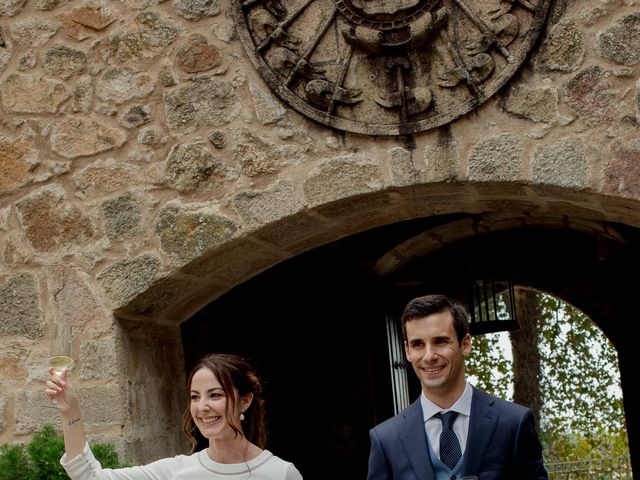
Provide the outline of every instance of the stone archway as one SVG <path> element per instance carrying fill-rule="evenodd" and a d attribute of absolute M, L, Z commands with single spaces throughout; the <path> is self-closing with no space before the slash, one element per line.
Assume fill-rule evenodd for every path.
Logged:
<path fill-rule="evenodd" d="M 370 235 L 377 247 L 368 259 L 371 276 L 393 277 L 393 273 L 405 264 L 425 258 L 437 266 L 443 253 L 456 247 L 459 266 L 480 252 L 501 251 L 506 265 L 521 265 L 514 274 L 517 282 L 550 292 L 576 305 L 592 317 L 609 337 L 618 350 L 626 405 L 631 405 L 635 398 L 629 388 L 631 364 L 625 351 L 630 350 L 624 324 L 615 319 L 632 311 L 627 293 L 630 287 L 621 280 L 620 270 L 635 262 L 638 240 L 634 225 L 625 224 L 628 203 L 586 193 L 570 195 L 571 201 L 564 199 L 566 190 L 514 185 L 417 185 L 347 199 L 305 211 L 257 229 L 249 236 L 233 240 L 202 257 L 187 263 L 183 269 L 153 285 L 117 311 L 127 339 L 134 330 L 142 343 L 147 332 L 156 332 L 160 319 L 165 333 L 162 348 L 140 362 L 156 365 L 156 374 L 163 379 L 159 389 L 168 390 L 175 377 L 165 374 L 157 363 L 159 352 L 167 352 L 167 339 L 172 338 L 169 352 L 178 363 L 182 358 L 178 339 L 182 335 L 187 366 L 195 352 L 204 353 L 202 346 L 194 349 L 185 334 L 185 316 L 201 315 L 220 300 L 228 305 L 231 297 L 242 303 L 252 296 L 237 294 L 253 281 L 248 278 L 277 269 L 298 257 L 282 247 L 298 244 L 300 258 L 321 246 L 340 239 L 355 242 Z M 228 318 L 224 344 L 211 343 L 218 348 L 244 348 L 230 332 L 236 332 L 240 339 L 250 338 L 251 332 L 235 325 L 246 323 L 241 315 L 227 317 L 219 312 L 222 318 Z M 633 459 L 636 430 L 633 409 L 627 407 L 627 422 Z M 431 287 L 441 289 L 444 284 L 453 292 L 460 278 L 443 275 Z M 157 348 L 147 342 L 144 349 L 139 349 L 135 355 L 146 355 Z M 206 329 L 195 335 L 199 338 L 215 338 L 216 333 Z M 372 281 L 364 284 L 378 293 L 384 287 Z M 174 392 L 171 410 L 175 416 L 177 402 Z M 282 343 L 277 349 L 286 354 L 288 346 Z M 268 329 L 260 332 L 259 338 L 268 338 Z M 380 411 L 371 409 L 369 421 Z M 227 284 L 219 281 L 228 271 Z M 265 366 L 270 364 L 268 357 L 261 357 Z M 312 227 L 311 234 L 302 228 L 306 225 Z M 607 277 L 602 276 L 603 268 L 608 269 Z M 602 263 L 602 258 L 610 258 L 611 262 Z M 171 316 L 179 310 L 181 317 Z"/>

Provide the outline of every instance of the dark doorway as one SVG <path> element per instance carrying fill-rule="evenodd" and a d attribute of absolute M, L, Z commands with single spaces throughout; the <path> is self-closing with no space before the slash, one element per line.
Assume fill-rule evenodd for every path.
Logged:
<path fill-rule="evenodd" d="M 385 278 L 375 277 L 375 263 L 395 246 L 425 231 L 469 216 L 449 215 L 405 222 L 365 232 L 303 254 L 266 271 L 211 303 L 181 326 L 187 370 L 201 356 L 214 350 L 239 353 L 255 363 L 265 383 L 269 431 L 268 448 L 283 458 L 294 462 L 307 480 L 331 478 L 348 480 L 366 478 L 369 444 L 368 429 L 395 414 L 387 329 L 387 315 L 398 316 L 407 300 L 424 293 L 446 293 L 464 301 L 464 270 L 475 257 L 491 253 L 503 260 L 494 266 L 506 268 L 514 274 L 516 282 L 554 294 L 580 308 L 596 321 L 618 349 L 632 461 L 636 461 L 634 454 L 636 415 L 630 406 L 636 397 L 626 387 L 632 378 L 631 349 L 624 349 L 626 327 L 620 320 L 633 317 L 631 283 L 623 281 L 623 271 L 640 264 L 635 246 L 640 242 L 634 232 L 625 232 L 630 244 L 606 243 L 596 235 L 564 229 L 527 228 L 489 235 L 484 239 L 467 238 L 409 262 Z M 408 375 L 411 401 L 419 390 Z"/>
<path fill-rule="evenodd" d="M 369 444 L 368 429 L 393 414 L 389 385 L 384 307 L 368 269 L 347 246 L 341 244 L 322 248 L 284 263 L 239 286 L 201 311 L 182 326 L 187 369 L 203 354 L 214 351 L 234 352 L 249 358 L 257 367 L 265 384 L 269 438 L 267 448 L 280 457 L 294 462 L 306 480 L 333 478 L 340 479 L 360 479 L 366 477 Z"/>

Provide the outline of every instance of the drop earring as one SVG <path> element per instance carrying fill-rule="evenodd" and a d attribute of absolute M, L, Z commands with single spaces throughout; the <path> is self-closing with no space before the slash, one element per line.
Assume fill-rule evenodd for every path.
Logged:
<path fill-rule="evenodd" d="M 244 412 L 241 412 L 240 416 L 240 420 L 243 421 L 245 420 L 245 417 Z"/>

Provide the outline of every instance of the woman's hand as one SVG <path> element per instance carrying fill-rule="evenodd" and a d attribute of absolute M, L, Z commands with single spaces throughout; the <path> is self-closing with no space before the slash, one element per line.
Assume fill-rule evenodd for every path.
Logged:
<path fill-rule="evenodd" d="M 67 367 L 63 369 L 59 376 L 53 367 L 48 370 L 48 376 L 46 394 L 51 401 L 58 407 L 62 415 L 63 433 L 66 453 L 69 460 L 81 454 L 86 444 L 86 437 L 80 410 L 80 403 L 71 386 L 67 379 L 68 372 Z"/>
<path fill-rule="evenodd" d="M 48 376 L 46 393 L 48 397 L 60 410 L 63 416 L 79 414 L 80 410 L 79 402 L 70 384 L 67 380 L 68 371 L 65 367 L 59 376 L 53 367 L 48 370 Z"/>

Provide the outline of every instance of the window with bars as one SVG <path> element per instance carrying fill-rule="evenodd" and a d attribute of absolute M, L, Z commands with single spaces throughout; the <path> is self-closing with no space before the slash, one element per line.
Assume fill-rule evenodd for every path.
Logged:
<path fill-rule="evenodd" d="M 394 412 L 396 414 L 408 407 L 410 402 L 407 371 L 408 365 L 405 355 L 402 331 L 399 321 L 391 315 L 387 315 L 386 319 L 387 339 L 390 367 Z"/>

